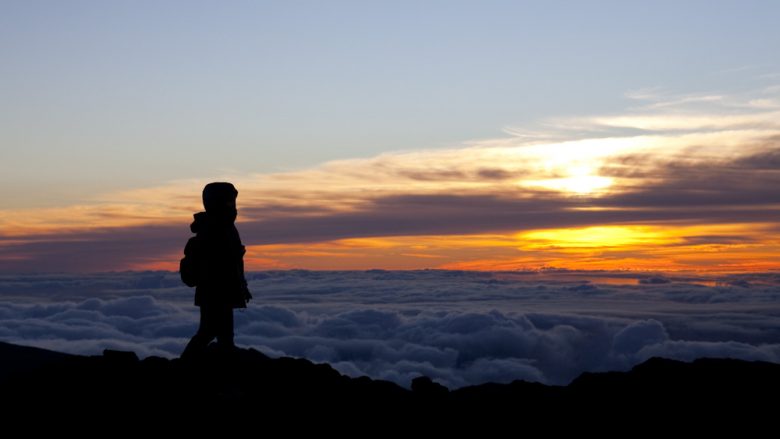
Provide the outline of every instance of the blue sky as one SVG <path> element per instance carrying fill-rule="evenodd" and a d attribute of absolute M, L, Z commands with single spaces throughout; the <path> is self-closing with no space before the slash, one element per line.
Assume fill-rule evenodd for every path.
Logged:
<path fill-rule="evenodd" d="M 505 128 L 530 126 L 544 119 L 620 112 L 632 104 L 625 93 L 657 88 L 683 94 L 730 93 L 768 85 L 780 70 L 778 59 L 780 3 L 771 1 L 536 2 L 514 1 L 271 2 L 113 1 L 1 1 L 0 6 L 0 193 L 4 208 L 62 206 L 82 202 L 92 192 L 154 186 L 173 179 L 297 170 L 335 159 L 371 157 L 386 151 L 441 148 L 481 139 L 506 137 Z"/>

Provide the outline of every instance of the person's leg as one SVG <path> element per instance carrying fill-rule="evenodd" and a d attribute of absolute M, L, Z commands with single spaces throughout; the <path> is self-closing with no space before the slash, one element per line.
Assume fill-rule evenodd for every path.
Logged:
<path fill-rule="evenodd" d="M 216 324 L 215 332 L 217 339 L 218 347 L 225 349 L 231 349 L 235 347 L 234 342 L 234 336 L 233 327 L 234 323 L 233 318 L 233 309 L 228 306 L 218 310 L 218 316 L 215 320 L 215 326 Z"/>
<path fill-rule="evenodd" d="M 220 314 L 210 307 L 200 306 L 200 324 L 198 330 L 185 348 L 181 356 L 183 358 L 195 356 L 204 352 L 207 346 L 216 336 L 217 321 Z"/>

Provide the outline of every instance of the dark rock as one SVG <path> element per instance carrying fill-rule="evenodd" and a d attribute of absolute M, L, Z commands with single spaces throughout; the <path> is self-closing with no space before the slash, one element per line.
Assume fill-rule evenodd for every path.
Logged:
<path fill-rule="evenodd" d="M 413 392 L 418 395 L 425 397 L 444 397 L 449 393 L 449 389 L 442 385 L 431 380 L 433 379 L 426 376 L 421 376 L 412 380 L 411 387 Z"/>
<path fill-rule="evenodd" d="M 493 429 L 516 425 L 520 418 L 525 428 L 544 427 L 548 433 L 576 425 L 578 429 L 601 429 L 629 421 L 636 425 L 675 426 L 717 421 L 718 425 L 769 425 L 775 417 L 773 401 L 780 392 L 780 364 L 723 359 L 701 359 L 690 363 L 653 358 L 627 372 L 585 373 L 565 387 L 518 381 L 507 384 L 488 383 L 451 391 L 427 377 L 415 378 L 411 391 L 387 381 L 346 377 L 326 364 L 316 364 L 304 359 L 286 358 L 272 359 L 253 349 L 238 349 L 229 352 L 209 348 L 201 358 L 187 360 L 150 357 L 140 361 L 134 353 L 106 350 L 102 356 L 76 356 L 0 343 L 0 410 L 8 424 L 25 422 L 28 427 L 44 419 L 56 425 L 76 424 L 145 425 L 183 427 L 178 431 L 197 430 L 206 422 L 241 425 L 257 418 L 269 432 L 273 428 L 337 432 L 388 433 L 388 428 L 430 427 L 438 432 L 478 426 L 486 436 Z"/>
<path fill-rule="evenodd" d="M 139 359 L 135 353 L 135 352 L 105 349 L 103 352 L 103 358 L 107 361 L 117 364 L 133 364 L 139 362 Z"/>

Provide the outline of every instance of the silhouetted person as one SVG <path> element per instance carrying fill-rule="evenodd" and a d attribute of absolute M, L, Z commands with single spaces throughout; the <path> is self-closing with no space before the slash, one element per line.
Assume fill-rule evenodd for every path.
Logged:
<path fill-rule="evenodd" d="M 208 344 L 216 338 L 218 347 L 227 351 L 234 348 L 233 335 L 233 308 L 244 308 L 251 297 L 244 274 L 243 256 L 246 252 L 234 223 L 237 216 L 236 201 L 238 192 L 232 184 L 223 182 L 215 182 L 205 186 L 202 194 L 205 211 L 194 214 L 194 221 L 191 225 L 191 230 L 197 235 L 188 241 L 184 251 L 185 255 L 181 265 L 182 280 L 190 286 L 196 286 L 195 305 L 200 307 L 200 327 L 182 353 L 182 358 L 194 357 L 203 352 Z"/>

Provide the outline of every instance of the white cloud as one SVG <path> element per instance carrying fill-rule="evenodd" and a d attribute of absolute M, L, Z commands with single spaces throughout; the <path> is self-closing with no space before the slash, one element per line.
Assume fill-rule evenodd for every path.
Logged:
<path fill-rule="evenodd" d="M 343 373 L 388 379 L 407 386 L 414 377 L 425 374 L 451 387 L 523 379 L 563 385 L 585 371 L 624 370 L 655 355 L 687 360 L 710 355 L 780 362 L 780 296 L 774 276 L 751 275 L 751 287 L 691 285 L 669 276 L 666 284 L 644 284 L 626 285 L 592 284 L 583 280 L 588 273 L 562 272 L 542 280 L 536 275 L 505 277 L 488 273 L 445 271 L 394 272 L 384 271 L 346 272 L 282 271 L 250 274 L 250 285 L 257 300 L 246 310 L 236 312 L 236 332 L 239 345 L 255 347 L 272 356 L 291 355 L 331 364 Z M 142 355 L 177 356 L 197 326 L 197 310 L 192 304 L 191 290 L 177 286 L 176 273 L 119 273 L 96 275 L 1 277 L 0 291 L 14 299 L 0 301 L 0 340 L 83 354 L 96 354 L 106 348 L 132 350 Z M 594 283 L 607 273 L 590 273 Z"/>
<path fill-rule="evenodd" d="M 668 340 L 668 335 L 666 330 L 662 324 L 656 320 L 651 319 L 638 321 L 627 326 L 619 331 L 613 338 L 613 351 L 620 354 L 633 354 L 647 346 L 663 343 Z"/>

